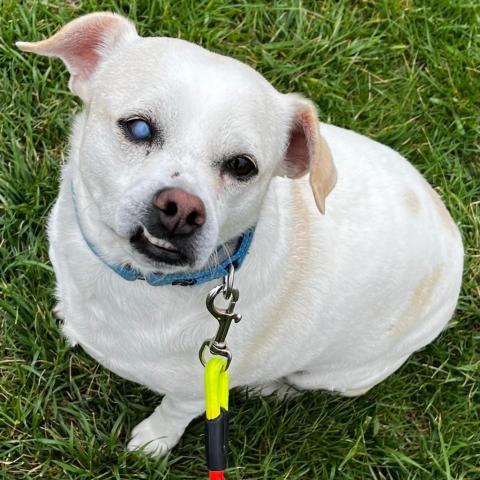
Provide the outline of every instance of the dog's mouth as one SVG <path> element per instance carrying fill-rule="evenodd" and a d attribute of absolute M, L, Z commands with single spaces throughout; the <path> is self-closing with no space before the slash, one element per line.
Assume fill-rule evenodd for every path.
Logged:
<path fill-rule="evenodd" d="M 145 226 L 140 226 L 130 239 L 130 243 L 134 246 L 135 249 L 155 262 L 173 265 L 182 265 L 188 263 L 188 258 L 180 249 L 171 242 L 163 238 L 156 237 L 149 232 Z"/>

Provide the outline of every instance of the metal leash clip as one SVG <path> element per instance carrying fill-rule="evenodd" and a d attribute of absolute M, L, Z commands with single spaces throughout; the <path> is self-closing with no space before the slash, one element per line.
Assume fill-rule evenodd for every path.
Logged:
<path fill-rule="evenodd" d="M 232 359 L 232 355 L 226 344 L 226 339 L 232 320 L 237 324 L 241 319 L 241 315 L 234 313 L 235 306 L 239 298 L 239 293 L 238 289 L 234 288 L 234 267 L 231 263 L 228 274 L 223 279 L 223 283 L 212 289 L 209 293 L 206 300 L 206 305 L 208 310 L 219 323 L 219 327 L 216 334 L 213 338 L 204 341 L 199 353 L 201 363 L 205 366 L 207 362 L 205 358 L 207 348 L 211 355 L 215 355 L 227 358 L 225 370 L 228 369 Z M 222 292 L 225 300 L 229 302 L 227 308 L 223 309 L 215 306 L 215 298 Z"/>

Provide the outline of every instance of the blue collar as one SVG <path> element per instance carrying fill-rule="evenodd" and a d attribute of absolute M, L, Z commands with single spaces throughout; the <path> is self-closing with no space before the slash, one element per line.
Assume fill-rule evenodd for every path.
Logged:
<path fill-rule="evenodd" d="M 140 272 L 129 265 L 113 264 L 107 262 L 96 246 L 91 243 L 87 238 L 82 228 L 79 217 L 76 201 L 75 193 L 72 184 L 72 197 L 77 223 L 82 236 L 89 249 L 109 268 L 127 281 L 144 280 L 149 284 L 153 286 L 175 285 L 188 286 L 200 285 L 225 276 L 228 272 L 231 264 L 237 269 L 241 266 L 247 254 L 253 238 L 255 230 L 255 226 L 250 227 L 240 236 L 235 253 L 216 265 L 215 267 L 190 273 L 170 274 L 165 274 L 154 272 L 144 275 Z"/>

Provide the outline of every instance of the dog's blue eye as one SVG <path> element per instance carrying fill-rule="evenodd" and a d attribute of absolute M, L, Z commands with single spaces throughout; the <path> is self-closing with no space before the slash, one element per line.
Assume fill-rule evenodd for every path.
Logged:
<path fill-rule="evenodd" d="M 152 129 L 150 125 L 147 121 L 140 119 L 137 119 L 126 122 L 126 126 L 131 137 L 136 140 L 147 140 L 151 139 L 152 135 Z"/>

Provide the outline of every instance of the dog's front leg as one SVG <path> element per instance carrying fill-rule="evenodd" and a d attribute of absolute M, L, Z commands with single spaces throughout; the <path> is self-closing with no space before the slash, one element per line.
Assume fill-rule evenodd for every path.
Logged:
<path fill-rule="evenodd" d="M 132 431 L 132 437 L 127 447 L 130 451 L 142 449 L 146 452 L 156 456 L 164 455 L 177 444 L 186 427 L 193 419 L 202 414 L 205 407 L 203 398 L 193 399 L 187 400 L 166 394 L 161 403 L 150 416 L 138 424 Z"/>

